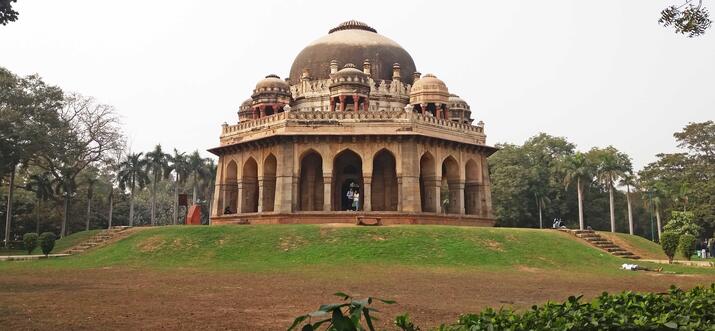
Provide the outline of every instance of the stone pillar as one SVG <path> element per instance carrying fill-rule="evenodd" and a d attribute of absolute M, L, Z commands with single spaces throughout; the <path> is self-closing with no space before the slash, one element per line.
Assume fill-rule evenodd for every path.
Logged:
<path fill-rule="evenodd" d="M 441 176 L 433 176 L 425 178 L 424 182 L 425 190 L 425 194 L 427 197 L 433 211 L 437 213 L 442 213 L 441 180 Z"/>
<path fill-rule="evenodd" d="M 399 175 L 397 177 L 397 193 L 398 197 L 397 206 L 397 211 L 402 211 L 402 177 L 403 176 Z M 418 188 L 418 194 L 419 192 L 419 186 Z"/>
<path fill-rule="evenodd" d="M 369 109 L 369 98 L 367 97 L 365 97 L 363 103 L 363 111 L 368 111 Z"/>
<path fill-rule="evenodd" d="M 420 171 L 419 158 L 417 154 L 417 146 L 414 140 L 406 140 L 402 142 L 402 149 L 398 149 L 398 154 L 395 158 L 401 158 L 401 169 L 397 171 L 401 174 L 398 178 L 398 182 L 400 189 L 398 195 L 401 207 L 400 211 L 407 212 L 417 212 L 421 211 L 421 205 L 419 183 L 419 173 Z"/>
<path fill-rule="evenodd" d="M 283 142 L 278 145 L 276 184 L 275 203 L 274 211 L 282 213 L 291 213 L 293 210 L 293 204 L 297 199 L 297 190 L 294 198 L 294 177 L 293 170 L 294 166 L 293 153 L 293 143 L 289 142 Z"/>
<path fill-rule="evenodd" d="M 449 183 L 450 197 L 450 210 L 454 213 L 458 214 L 463 215 L 465 214 L 464 203 L 464 193 L 465 183 L 462 181 L 455 181 Z"/>
<path fill-rule="evenodd" d="M 343 95 L 340 95 L 339 98 L 340 106 L 339 110 L 342 112 L 343 111 L 345 111 L 345 98 L 347 98 Z"/>
<path fill-rule="evenodd" d="M 486 158 L 486 156 L 482 156 L 481 160 L 482 164 L 482 182 L 483 184 L 481 193 L 483 202 L 482 207 L 482 212 L 485 217 L 490 218 L 494 218 L 492 207 L 490 178 L 489 177 L 488 164 Z"/>
<path fill-rule="evenodd" d="M 323 196 L 323 211 L 331 211 L 332 209 L 332 203 L 331 205 L 332 197 L 332 174 L 328 173 L 324 173 L 323 176 L 324 191 Z"/>
<path fill-rule="evenodd" d="M 253 108 L 252 117 L 253 121 L 254 120 L 258 118 L 258 107 L 254 107 L 256 108 Z"/>
<path fill-rule="evenodd" d="M 335 101 L 334 97 L 330 97 L 330 111 L 333 112 L 335 111 Z"/>
<path fill-rule="evenodd" d="M 217 173 L 215 183 L 213 199 L 212 208 L 214 210 L 210 210 L 210 216 L 218 216 L 222 214 L 223 210 L 223 206 L 219 206 L 219 200 L 221 199 L 223 179 L 223 163 L 224 159 L 219 157 L 219 163 L 217 169 Z"/>
<path fill-rule="evenodd" d="M 435 105 L 436 110 L 435 113 L 435 117 L 438 119 L 442 119 L 442 112 L 441 105 Z"/>
<path fill-rule="evenodd" d="M 258 182 L 257 184 L 259 189 L 258 202 L 257 212 L 263 212 L 263 200 L 264 194 L 265 180 L 263 176 L 262 176 L 258 178 Z"/>
<path fill-rule="evenodd" d="M 237 213 L 243 213 L 245 212 L 244 207 L 245 191 L 243 185 L 243 181 L 242 179 L 238 179 L 236 184 L 238 189 L 238 192 L 237 197 L 238 195 L 236 210 Z"/>
<path fill-rule="evenodd" d="M 359 111 L 359 99 L 358 95 L 353 95 L 353 100 L 354 108 L 353 108 L 355 112 Z"/>
<path fill-rule="evenodd" d="M 259 107 L 260 115 L 259 113 L 259 118 L 261 118 L 265 117 L 265 105 L 260 105 Z"/>
<path fill-rule="evenodd" d="M 421 114 L 424 115 L 427 113 L 427 106 L 429 105 L 425 104 L 421 104 Z"/>
<path fill-rule="evenodd" d="M 363 207 L 363 211 L 367 212 L 371 211 L 371 194 L 372 194 L 371 190 L 372 178 L 371 174 L 363 174 L 363 194 L 361 195 Z"/>

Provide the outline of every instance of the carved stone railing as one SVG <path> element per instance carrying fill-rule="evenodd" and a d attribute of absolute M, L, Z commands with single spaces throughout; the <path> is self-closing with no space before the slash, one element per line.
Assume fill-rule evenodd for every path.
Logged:
<path fill-rule="evenodd" d="M 483 126 L 474 126 L 470 124 L 456 122 L 437 118 L 412 112 L 398 111 L 360 111 L 356 112 L 352 111 L 348 112 L 308 111 L 292 111 L 290 112 L 284 112 L 268 116 L 258 119 L 245 121 L 234 125 L 224 125 L 222 131 L 222 136 L 227 135 L 231 135 L 269 127 L 273 125 L 281 124 L 322 121 L 329 122 L 338 122 L 342 121 L 351 122 L 375 122 L 392 121 L 400 123 L 410 123 L 425 124 L 440 127 L 449 128 L 453 130 L 469 133 L 483 134 Z"/>

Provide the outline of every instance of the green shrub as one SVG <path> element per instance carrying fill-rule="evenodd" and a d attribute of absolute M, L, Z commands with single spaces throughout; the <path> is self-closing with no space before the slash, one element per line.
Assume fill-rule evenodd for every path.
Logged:
<path fill-rule="evenodd" d="M 331 331 L 348 331 L 367 330 L 374 331 L 375 329 L 372 322 L 374 317 L 370 315 L 378 310 L 370 306 L 374 299 L 386 304 L 394 304 L 395 301 L 369 297 L 363 300 L 356 299 L 349 295 L 342 292 L 338 292 L 334 294 L 347 302 L 342 303 L 328 304 L 321 305 L 317 311 L 313 312 L 297 317 L 287 331 L 295 330 L 299 325 L 303 324 L 301 331 L 311 331 L 318 330 L 322 326 Z M 361 320 L 364 317 L 366 327 L 362 326 Z M 318 319 L 318 321 L 312 322 L 313 318 Z"/>
<path fill-rule="evenodd" d="M 56 239 L 57 239 L 55 234 L 51 232 L 45 232 L 40 235 L 39 239 L 41 248 L 43 253 L 47 256 L 52 250 L 54 248 Z"/>
<path fill-rule="evenodd" d="M 686 260 L 690 261 L 692 256 L 695 252 L 696 237 L 692 235 L 688 234 L 684 234 L 679 237 L 678 249 L 683 256 L 684 256 Z"/>
<path fill-rule="evenodd" d="M 671 263 L 675 255 L 678 246 L 679 240 L 679 235 L 674 232 L 670 231 L 666 231 L 662 233 L 660 240 L 661 246 L 666 256 L 668 257 L 669 263 Z"/>
<path fill-rule="evenodd" d="M 39 237 L 37 233 L 27 233 L 23 235 L 23 241 L 26 249 L 28 253 L 29 256 L 38 245 L 38 241 Z"/>

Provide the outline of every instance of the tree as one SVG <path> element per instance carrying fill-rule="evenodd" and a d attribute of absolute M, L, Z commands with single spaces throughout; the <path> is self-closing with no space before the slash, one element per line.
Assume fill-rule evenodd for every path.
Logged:
<path fill-rule="evenodd" d="M 692 212 L 683 212 L 673 211 L 671 217 L 671 218 L 665 226 L 663 231 L 669 231 L 674 233 L 678 235 L 688 234 L 693 236 L 698 237 L 702 229 L 699 225 L 694 222 L 694 216 Z"/>
<path fill-rule="evenodd" d="M 632 167 L 630 159 L 626 154 L 620 152 L 612 146 L 603 149 L 594 148 L 590 152 L 596 164 L 596 175 L 598 180 L 607 187 L 609 194 L 609 206 L 610 214 L 611 232 L 616 232 L 614 198 L 614 184 L 620 179 L 624 178 L 628 172 L 632 171 Z M 632 217 L 630 202 L 630 198 L 627 194 L 628 200 L 630 234 L 633 234 Z"/>
<path fill-rule="evenodd" d="M 42 203 L 53 197 L 53 184 L 51 175 L 47 172 L 41 172 L 43 173 L 31 174 L 25 188 L 27 190 L 35 193 L 36 201 L 36 233 L 40 233 L 40 220 L 42 207 Z"/>
<path fill-rule="evenodd" d="M 57 238 L 55 234 L 51 232 L 43 232 L 39 237 L 40 246 L 42 250 L 43 254 L 45 254 L 45 256 L 48 256 L 50 252 L 54 249 L 55 243 L 55 242 Z"/>
<path fill-rule="evenodd" d="M 180 153 L 177 149 L 174 149 L 174 154 L 167 157 L 170 163 L 170 171 L 174 172 L 175 179 L 174 182 L 173 223 L 175 226 L 178 222 L 178 208 L 179 186 L 185 182 L 187 177 L 189 173 L 189 170 L 187 158 L 184 152 Z"/>
<path fill-rule="evenodd" d="M 49 134 L 54 137 L 50 141 L 50 150 L 42 155 L 42 160 L 36 164 L 53 174 L 64 199 L 64 215 L 60 233 L 60 237 L 64 237 L 67 233 L 67 225 L 69 218 L 71 200 L 75 195 L 77 176 L 86 168 L 105 161 L 111 153 L 122 149 L 124 145 L 124 138 L 119 127 L 119 122 L 113 107 L 105 104 L 99 104 L 93 98 L 84 96 L 77 93 L 72 93 L 65 96 L 64 105 L 60 112 L 60 127 Z"/>
<path fill-rule="evenodd" d="M 0 24 L 5 25 L 10 22 L 16 21 L 18 17 L 18 12 L 12 9 L 12 4 L 17 0 L 0 0 Z"/>
<path fill-rule="evenodd" d="M 712 22 L 709 18 L 709 13 L 707 8 L 702 5 L 702 0 L 697 0 L 697 6 L 694 0 L 686 0 L 679 6 L 671 6 L 661 11 L 661 18 L 657 21 L 665 27 L 673 26 L 676 33 L 683 34 L 687 34 L 690 38 L 702 35 L 710 27 Z"/>
<path fill-rule="evenodd" d="M 151 200 L 151 214 L 150 218 L 152 227 L 156 224 L 155 216 L 156 206 L 156 185 L 162 177 L 168 177 L 169 172 L 168 155 L 163 152 L 160 145 L 156 145 L 154 150 L 145 154 L 145 161 L 147 168 L 147 173 L 150 173 L 152 177 Z"/>
<path fill-rule="evenodd" d="M 92 200 L 94 191 L 94 187 L 98 180 L 98 169 L 94 167 L 90 167 L 82 173 L 82 178 L 85 183 L 87 187 L 87 205 L 85 231 L 88 231 L 90 228 L 91 214 Z"/>
<path fill-rule="evenodd" d="M 564 176 L 564 183 L 567 189 L 571 183 L 575 182 L 576 184 L 578 204 L 579 227 L 582 231 L 585 227 L 583 213 L 583 194 L 584 186 L 592 182 L 593 179 L 594 169 L 592 162 L 585 153 L 577 152 L 574 155 L 566 157 L 562 162 L 561 166 Z"/>
<path fill-rule="evenodd" d="M 134 196 L 136 187 L 142 188 L 149 181 L 146 171 L 146 159 L 141 158 L 143 153 L 129 153 L 126 157 L 119 165 L 118 177 L 120 189 L 125 190 L 129 187 L 130 195 L 129 227 L 134 225 Z"/>
<path fill-rule="evenodd" d="M 625 185 L 627 189 L 626 195 L 627 201 L 628 218 L 629 230 L 629 234 L 634 235 L 634 228 L 632 207 L 631 196 L 631 187 L 635 187 L 637 182 L 636 176 L 629 170 L 628 172 L 624 174 L 621 181 L 621 185 Z"/>
<path fill-rule="evenodd" d="M 208 201 L 207 204 L 207 209 L 209 217 L 208 218 L 208 225 L 211 222 L 210 217 L 210 213 L 213 200 L 213 195 L 215 183 L 215 180 L 217 172 L 217 167 L 213 159 L 207 158 L 205 166 L 206 170 L 205 182 L 206 182 L 205 188 L 206 188 L 205 196 L 206 196 Z"/>
<path fill-rule="evenodd" d="M 62 107 L 63 99 L 62 91 L 58 87 L 46 85 L 39 76 L 35 75 L 20 78 L 0 66 L 0 177 L 10 174 L 4 241 L 6 246 L 9 241 L 13 211 L 13 194 L 15 187 L 15 176 L 18 165 L 26 163 L 42 151 L 47 149 L 52 136 L 47 134 L 59 125 L 58 112 Z"/>
<path fill-rule="evenodd" d="M 690 261 L 692 256 L 695 252 L 695 247 L 697 239 L 696 237 L 688 233 L 683 233 L 679 238 L 678 245 L 678 249 L 686 260 Z"/>
<path fill-rule="evenodd" d="M 23 241 L 28 255 L 32 254 L 32 251 L 37 247 L 38 243 L 39 237 L 37 233 L 25 233 L 23 236 Z"/>
<path fill-rule="evenodd" d="M 205 178 L 209 175 L 207 171 L 206 164 L 206 160 L 201 157 L 197 150 L 188 156 L 188 168 L 189 172 L 192 177 L 193 193 L 192 199 L 194 204 L 198 203 L 198 190 L 200 181 Z"/>
<path fill-rule="evenodd" d="M 669 231 L 664 231 L 660 239 L 661 246 L 665 254 L 668 258 L 669 263 L 672 263 L 674 257 L 679 243 L 679 235 L 673 232 Z"/>

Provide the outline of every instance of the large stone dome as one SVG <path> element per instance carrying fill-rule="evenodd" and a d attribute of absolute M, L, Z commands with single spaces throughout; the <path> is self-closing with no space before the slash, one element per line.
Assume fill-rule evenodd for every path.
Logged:
<path fill-rule="evenodd" d="M 365 59 L 369 60 L 371 68 L 371 77 L 376 80 L 392 80 L 393 64 L 399 63 L 400 67 L 401 79 L 404 83 L 412 84 L 413 74 L 417 70 L 410 54 L 394 41 L 377 33 L 375 29 L 361 22 L 355 21 L 347 21 L 330 30 L 328 35 L 316 40 L 303 49 L 294 60 L 290 72 L 290 78 L 292 85 L 300 81 L 303 72 L 306 68 L 313 79 L 328 79 L 330 74 L 330 64 L 331 60 L 337 60 L 340 67 L 348 63 L 356 63 L 361 64 Z"/>

